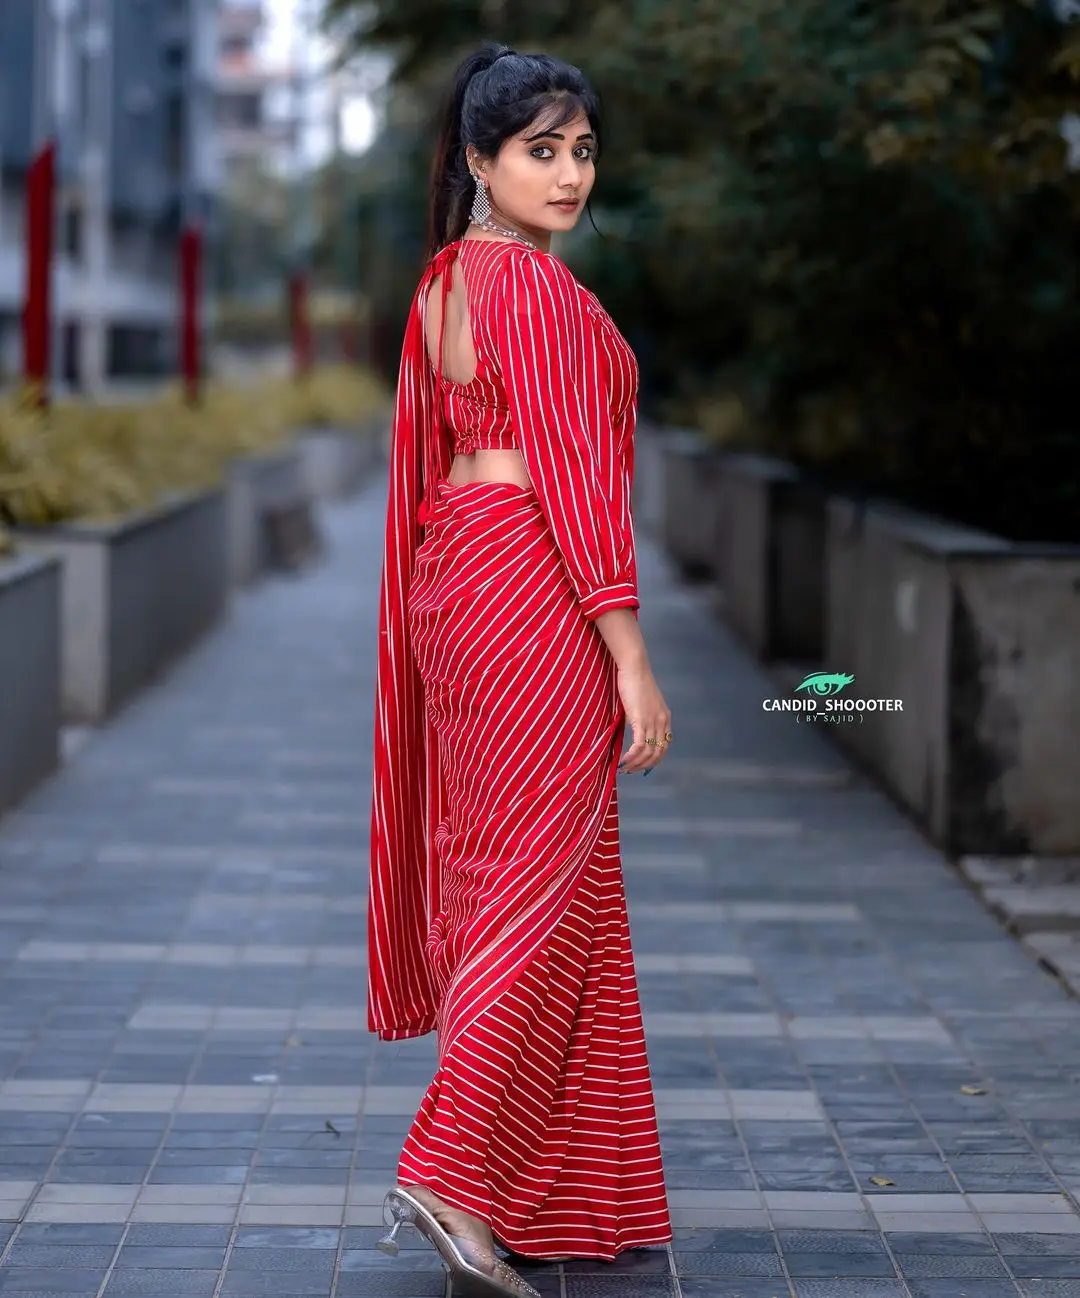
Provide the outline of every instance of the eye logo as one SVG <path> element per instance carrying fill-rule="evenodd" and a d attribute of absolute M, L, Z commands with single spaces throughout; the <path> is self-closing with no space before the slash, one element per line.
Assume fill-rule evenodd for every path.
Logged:
<path fill-rule="evenodd" d="M 810 674 L 795 688 L 795 692 L 803 691 L 819 696 L 827 696 L 837 694 L 843 689 L 854 681 L 854 676 L 841 673 L 830 673 L 819 672 Z"/>

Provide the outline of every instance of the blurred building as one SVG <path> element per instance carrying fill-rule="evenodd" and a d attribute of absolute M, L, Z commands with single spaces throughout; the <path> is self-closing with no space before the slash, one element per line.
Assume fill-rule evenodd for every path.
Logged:
<path fill-rule="evenodd" d="M 220 0 L 0 0 L 0 373 L 8 380 L 21 369 L 20 319 L 24 284 L 23 232 L 26 173 L 37 150 L 50 137 L 57 142 L 57 193 L 54 366 L 58 377 L 75 387 L 94 389 L 111 379 L 166 373 L 175 368 L 177 246 L 185 220 L 210 220 L 220 172 L 216 146 L 216 89 Z"/>
<path fill-rule="evenodd" d="M 267 16 L 263 0 L 223 0 L 220 18 L 217 112 L 221 155 L 227 174 L 238 164 L 254 163 L 282 175 L 291 167 L 297 146 L 299 119 L 294 69 L 268 60 L 264 44 Z"/>

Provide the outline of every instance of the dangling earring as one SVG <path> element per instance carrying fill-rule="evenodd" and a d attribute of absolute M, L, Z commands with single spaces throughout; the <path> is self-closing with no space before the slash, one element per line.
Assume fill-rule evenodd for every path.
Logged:
<path fill-rule="evenodd" d="M 476 182 L 476 188 L 470 214 L 471 220 L 479 225 L 483 225 L 490 219 L 492 209 L 486 185 L 480 176 L 473 174 Z"/>

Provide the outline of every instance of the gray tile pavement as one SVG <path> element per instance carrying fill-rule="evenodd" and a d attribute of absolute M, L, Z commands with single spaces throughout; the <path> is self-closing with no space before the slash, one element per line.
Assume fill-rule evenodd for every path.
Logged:
<path fill-rule="evenodd" d="M 90 738 L 63 772 L 0 825 L 0 1295 L 280 1295 L 443 1295 L 438 1261 L 420 1245 L 391 1260 L 375 1251 L 381 1204 L 407 1124 L 434 1066 L 433 1041 L 380 1045 L 365 1033 L 363 992 L 366 826 L 381 495 L 377 489 L 325 516 L 332 547 L 326 564 L 301 579 L 272 580 L 238 600 L 226 624 L 109 726 Z M 623 837 L 628 892 L 676 1235 L 672 1248 L 627 1254 L 617 1262 L 527 1268 L 544 1295 L 707 1298 L 1080 1297 L 1080 1102 L 1080 1011 L 894 808 L 819 737 L 759 707 L 776 689 L 642 538 L 643 623 L 677 734 L 667 763 L 647 781 L 622 777 Z"/>

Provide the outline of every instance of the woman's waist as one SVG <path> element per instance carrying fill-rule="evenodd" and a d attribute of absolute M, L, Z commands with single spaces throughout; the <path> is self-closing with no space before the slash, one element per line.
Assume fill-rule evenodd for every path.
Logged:
<path fill-rule="evenodd" d="M 542 520 L 543 515 L 539 500 L 531 484 L 505 480 L 479 479 L 454 483 L 444 476 L 436 480 L 421 510 L 421 522 L 428 521 L 433 523 L 453 519 L 458 522 L 480 519 L 491 521 L 517 519 L 530 515 Z"/>
<path fill-rule="evenodd" d="M 481 481 L 510 483 L 526 488 L 531 487 L 531 481 L 523 458 L 519 450 L 513 447 L 481 446 L 465 447 L 459 444 L 453 453 L 447 480 L 454 486 L 470 484 Z"/>

